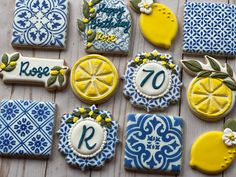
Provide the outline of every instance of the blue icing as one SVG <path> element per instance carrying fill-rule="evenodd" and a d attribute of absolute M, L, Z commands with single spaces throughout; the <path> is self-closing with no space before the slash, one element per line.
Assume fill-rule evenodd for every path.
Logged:
<path fill-rule="evenodd" d="M 146 171 L 163 172 L 169 173 L 167 172 L 179 173 L 181 168 L 182 154 L 182 124 L 175 125 L 176 118 L 168 116 L 151 114 L 129 114 L 126 132 L 125 161 L 124 159 L 125 168 L 129 169 Z"/>
<path fill-rule="evenodd" d="M 66 34 L 68 21 L 67 17 L 68 11 L 68 0 L 16 0 L 16 4 L 14 16 L 13 30 L 12 39 L 12 45 L 19 46 L 42 47 L 46 47 L 65 48 Z"/>

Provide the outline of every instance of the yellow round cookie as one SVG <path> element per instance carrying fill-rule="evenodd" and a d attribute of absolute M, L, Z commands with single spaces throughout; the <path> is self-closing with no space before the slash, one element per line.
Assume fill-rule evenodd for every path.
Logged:
<path fill-rule="evenodd" d="M 229 112 L 233 105 L 234 101 L 232 90 L 225 85 L 222 81 L 223 80 L 219 79 L 207 77 L 208 78 L 195 78 L 190 84 L 187 97 L 188 97 L 188 102 L 191 109 L 199 118 L 202 118 L 207 121 L 213 121 L 217 120 L 221 118 Z"/>
<path fill-rule="evenodd" d="M 235 157 L 236 153 L 236 147 L 234 146 L 229 146 L 225 145 L 222 139 L 223 132 L 214 131 L 212 132 L 208 132 L 200 136 L 193 144 L 191 150 L 191 155 L 190 166 L 203 172 L 209 174 L 215 174 L 220 173 L 229 167 L 233 161 Z"/>
<path fill-rule="evenodd" d="M 92 103 L 96 104 L 104 101 L 108 99 L 114 92 L 117 87 L 118 83 L 118 73 L 115 67 L 110 60 L 100 55 L 89 55 L 79 59 L 75 64 L 72 69 L 71 76 L 71 85 L 74 92 L 77 96 L 85 102 Z"/>
<path fill-rule="evenodd" d="M 166 6 L 162 4 L 154 3 L 152 6 L 152 12 L 149 14 L 142 13 L 140 16 L 140 27 L 141 31 L 145 38 L 153 44 L 153 45 L 165 48 L 170 48 L 172 40 L 174 39 L 177 33 L 178 29 L 178 24 L 177 19 L 174 13 Z"/>

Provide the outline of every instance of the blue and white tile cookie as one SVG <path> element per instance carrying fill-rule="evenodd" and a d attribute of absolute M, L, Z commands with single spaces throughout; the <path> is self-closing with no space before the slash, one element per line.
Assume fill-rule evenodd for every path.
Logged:
<path fill-rule="evenodd" d="M 205 3 L 189 2 L 185 4 L 184 13 L 184 35 L 183 50 L 185 53 L 202 54 L 220 55 L 227 56 L 236 56 L 236 46 L 235 48 L 236 43 L 235 38 L 236 38 L 235 27 L 235 22 L 236 22 L 235 18 L 236 10 L 235 5 L 231 4 L 219 3 Z"/>
<path fill-rule="evenodd" d="M 113 121 L 110 113 L 106 111 L 97 109 L 96 106 L 93 106 L 89 108 L 77 108 L 73 110 L 73 113 L 63 115 L 60 128 L 58 132 L 59 134 L 59 151 L 66 156 L 66 162 L 70 165 L 78 167 L 82 170 L 93 168 L 100 168 L 104 166 L 105 162 L 111 159 L 115 154 L 116 145 L 118 142 L 117 136 L 118 124 L 116 121 Z"/>
<path fill-rule="evenodd" d="M 160 54 L 155 49 L 152 53 L 146 52 L 139 53 L 134 59 L 129 61 L 126 70 L 124 77 L 123 75 L 124 83 L 124 89 L 123 91 L 124 95 L 128 97 L 132 105 L 142 108 L 146 109 L 148 112 L 152 110 L 159 109 L 164 109 L 168 107 L 170 103 L 176 103 L 180 98 L 181 90 L 180 71 L 179 66 L 173 63 L 173 58 L 168 54 Z"/>
<path fill-rule="evenodd" d="M 82 18 L 78 19 L 77 24 L 78 24 L 78 28 L 81 34 L 85 44 L 87 52 L 98 53 L 126 54 L 129 52 L 131 33 L 132 20 L 131 15 L 128 9 L 123 0 L 84 0 L 82 10 Z"/>
<path fill-rule="evenodd" d="M 146 172 L 163 173 L 168 173 L 176 174 L 180 173 L 181 168 L 182 154 L 182 139 L 183 134 L 182 130 L 183 122 L 182 118 L 163 115 L 153 114 L 129 114 L 126 132 L 125 158 L 124 163 L 126 169 L 130 170 L 134 170 Z"/>
<path fill-rule="evenodd" d="M 15 47 L 43 48 L 62 49 L 66 48 L 66 41 L 68 22 L 68 0 L 16 0 L 13 25 L 12 41 L 12 45 Z"/>
<path fill-rule="evenodd" d="M 29 157 L 35 157 L 46 158 L 51 155 L 52 144 L 53 134 L 54 119 L 55 115 L 55 104 L 50 102 L 29 101 L 21 100 L 4 100 L 0 102 L 0 155 L 5 156 L 9 156 L 16 157 L 14 156 Z"/>

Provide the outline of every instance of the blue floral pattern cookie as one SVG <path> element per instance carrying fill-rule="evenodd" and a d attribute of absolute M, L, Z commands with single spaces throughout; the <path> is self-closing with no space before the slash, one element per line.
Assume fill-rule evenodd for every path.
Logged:
<path fill-rule="evenodd" d="M 64 49 L 65 47 L 66 37 L 68 22 L 68 0 L 16 0 L 16 4 L 14 16 L 13 28 L 12 41 L 12 45 L 18 47 L 26 47 L 35 48 L 42 47 Z"/>
<path fill-rule="evenodd" d="M 52 132 L 54 124 L 55 108 L 55 104 L 48 102 L 29 101 L 19 100 L 3 100 L 0 104 L 0 155 L 7 156 L 21 156 L 28 157 L 26 156 L 35 157 L 47 157 L 51 154 L 52 142 Z"/>
<path fill-rule="evenodd" d="M 155 109 L 164 109 L 168 107 L 170 103 L 176 103 L 180 98 L 181 86 L 182 84 L 180 80 L 180 71 L 179 66 L 173 63 L 173 58 L 168 54 L 161 54 L 155 50 L 151 53 L 145 52 L 139 53 L 134 59 L 129 61 L 127 67 L 125 74 L 122 78 L 125 80 L 123 94 L 128 97 L 131 103 L 132 104 L 137 107 L 145 108 L 148 112 Z"/>
<path fill-rule="evenodd" d="M 126 134 L 125 159 L 124 164 L 126 169 L 144 171 L 162 173 L 170 173 L 177 174 L 181 171 L 182 151 L 182 138 L 183 134 L 182 130 L 183 122 L 182 118 L 163 115 L 149 114 L 128 114 L 128 120 Z"/>

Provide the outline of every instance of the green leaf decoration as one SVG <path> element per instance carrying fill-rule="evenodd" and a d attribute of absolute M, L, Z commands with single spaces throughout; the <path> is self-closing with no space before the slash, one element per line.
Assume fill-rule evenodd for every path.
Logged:
<path fill-rule="evenodd" d="M 48 87 L 49 87 L 55 83 L 57 79 L 57 76 L 52 76 L 48 79 L 47 83 Z"/>
<path fill-rule="evenodd" d="M 89 6 L 87 1 L 85 0 L 84 0 L 83 7 L 83 14 L 85 18 L 89 19 Z"/>
<path fill-rule="evenodd" d="M 50 70 L 55 70 L 59 71 L 63 68 L 59 66 L 55 66 Z"/>
<path fill-rule="evenodd" d="M 203 78 L 210 76 L 212 72 L 210 71 L 203 71 L 199 73 L 197 77 L 200 78 L 201 77 L 205 77 Z"/>
<path fill-rule="evenodd" d="M 91 1 L 93 5 L 94 6 L 102 1 L 100 0 L 93 0 Z"/>
<path fill-rule="evenodd" d="M 233 77 L 233 70 L 229 64 L 226 64 L 227 73 L 231 76 L 229 77 Z"/>
<path fill-rule="evenodd" d="M 9 72 L 13 71 L 15 68 L 15 66 L 12 66 L 8 65 L 4 70 L 4 71 Z"/>
<path fill-rule="evenodd" d="M 140 7 L 139 9 L 138 4 L 142 1 L 140 0 L 131 0 L 130 3 L 133 10 L 138 13 L 142 13 L 140 11 Z"/>
<path fill-rule="evenodd" d="M 236 84 L 235 83 L 231 81 L 226 80 L 222 82 L 231 89 L 231 90 L 236 91 Z"/>
<path fill-rule="evenodd" d="M 213 78 L 225 79 L 226 78 L 230 76 L 226 73 L 215 73 L 210 76 Z"/>
<path fill-rule="evenodd" d="M 226 129 L 224 128 L 229 128 L 233 131 L 236 131 L 236 121 L 233 119 L 230 119 L 226 120 L 226 122 L 224 124 L 223 128 Z"/>
<path fill-rule="evenodd" d="M 221 69 L 219 65 L 216 61 L 216 60 L 208 56 L 206 56 L 206 58 L 209 62 L 212 68 L 213 69 L 217 71 L 220 71 Z"/>
<path fill-rule="evenodd" d="M 58 81 L 60 85 L 61 86 L 62 86 L 65 80 L 64 76 L 61 74 L 59 74 L 58 77 Z"/>
<path fill-rule="evenodd" d="M 73 118 L 70 118 L 66 120 L 66 123 L 74 123 L 73 120 Z"/>
<path fill-rule="evenodd" d="M 81 32 L 84 32 L 86 28 L 85 24 L 83 23 L 84 22 L 78 19 L 77 22 L 78 27 Z"/>
<path fill-rule="evenodd" d="M 112 126 L 109 122 L 106 126 L 107 127 L 110 129 L 112 128 Z"/>
<path fill-rule="evenodd" d="M 7 54 L 3 54 L 2 59 L 2 63 L 5 63 L 3 64 L 8 65 L 8 55 Z"/>
<path fill-rule="evenodd" d="M 15 54 L 10 57 L 10 61 L 16 61 L 20 58 L 20 54 L 18 53 Z"/>
<path fill-rule="evenodd" d="M 198 73 L 199 72 L 203 70 L 201 65 L 198 61 L 194 60 L 187 60 L 189 61 L 184 60 L 183 62 L 182 60 L 182 63 L 186 68 L 192 72 Z"/>
<path fill-rule="evenodd" d="M 91 42 L 94 41 L 95 37 L 96 39 L 96 32 L 93 32 L 89 37 L 88 35 L 87 42 Z"/>
<path fill-rule="evenodd" d="M 96 17 L 97 13 L 98 12 L 94 12 L 94 13 L 89 16 L 92 18 L 92 19 Z"/>
<path fill-rule="evenodd" d="M 74 112 L 72 115 L 76 117 L 78 117 L 82 114 L 79 112 Z"/>

